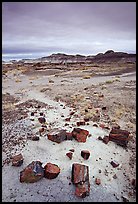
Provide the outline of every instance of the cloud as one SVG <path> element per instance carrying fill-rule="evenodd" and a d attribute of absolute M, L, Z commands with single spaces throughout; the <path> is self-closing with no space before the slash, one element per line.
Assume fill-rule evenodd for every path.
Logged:
<path fill-rule="evenodd" d="M 2 2 L 2 45 L 4 54 L 17 53 L 50 53 L 62 51 L 66 53 L 70 53 L 91 54 L 104 51 L 110 49 L 108 48 L 123 51 L 131 51 L 135 52 L 136 36 L 136 2 Z"/>

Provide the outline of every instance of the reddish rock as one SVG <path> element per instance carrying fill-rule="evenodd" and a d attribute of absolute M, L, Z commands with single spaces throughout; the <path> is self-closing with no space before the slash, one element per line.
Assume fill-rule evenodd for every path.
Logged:
<path fill-rule="evenodd" d="M 85 121 L 80 121 L 76 123 L 78 125 L 76 126 L 85 125 Z"/>
<path fill-rule="evenodd" d="M 133 178 L 131 182 L 132 186 L 134 186 L 135 189 L 136 187 L 136 179 Z"/>
<path fill-rule="evenodd" d="M 104 136 L 103 139 L 102 139 L 105 144 L 107 144 L 109 141 L 109 136 Z"/>
<path fill-rule="evenodd" d="M 40 128 L 39 130 L 40 136 L 41 134 L 41 133 L 45 131 L 44 127 Z"/>
<path fill-rule="evenodd" d="M 37 136 L 33 136 L 32 135 L 31 140 L 36 141 L 38 141 L 40 138 Z"/>
<path fill-rule="evenodd" d="M 42 163 L 39 161 L 34 161 L 28 165 L 24 170 L 20 172 L 20 182 L 31 183 L 32 183 L 36 182 L 44 177 L 44 169 L 42 167 Z"/>
<path fill-rule="evenodd" d="M 38 120 L 41 124 L 46 122 L 46 121 L 45 117 L 39 117 Z"/>
<path fill-rule="evenodd" d="M 119 163 L 116 161 L 112 161 L 110 162 L 114 169 L 115 168 L 119 166 Z"/>
<path fill-rule="evenodd" d="M 56 129 L 52 130 L 50 133 L 49 132 L 47 136 L 49 140 L 54 141 L 52 142 L 60 143 L 65 140 L 66 140 L 67 136 L 66 138 L 67 133 L 66 135 L 66 130 L 61 130 Z"/>
<path fill-rule="evenodd" d="M 90 120 L 88 117 L 84 117 L 84 121 L 87 122 Z"/>
<path fill-rule="evenodd" d="M 71 116 L 75 114 L 75 112 L 73 111 L 71 112 L 70 113 Z"/>
<path fill-rule="evenodd" d="M 106 110 L 106 106 L 105 106 L 101 108 L 103 109 L 101 110 Z"/>
<path fill-rule="evenodd" d="M 98 178 L 96 178 L 95 181 L 96 184 L 99 185 L 101 184 L 101 180 Z"/>
<path fill-rule="evenodd" d="M 129 135 L 130 133 L 128 131 L 120 129 L 114 128 L 113 127 L 109 134 L 109 140 L 114 142 L 122 146 L 126 147 L 128 143 L 129 139 Z"/>
<path fill-rule="evenodd" d="M 71 118 L 67 118 L 64 120 L 69 122 Z"/>
<path fill-rule="evenodd" d="M 89 158 L 90 154 L 91 153 L 87 150 L 82 150 L 81 152 L 81 156 L 86 160 Z"/>
<path fill-rule="evenodd" d="M 40 116 L 43 116 L 44 115 L 43 112 L 40 112 Z"/>
<path fill-rule="evenodd" d="M 99 125 L 101 128 L 105 128 L 105 123 L 104 125 L 103 123 Z"/>
<path fill-rule="evenodd" d="M 44 176 L 49 179 L 53 179 L 57 177 L 58 176 L 60 172 L 60 167 L 59 169 L 58 165 L 50 163 L 47 163 L 44 167 L 45 171 L 44 169 Z"/>
<path fill-rule="evenodd" d="M 67 155 L 70 159 L 71 161 L 73 153 L 72 152 L 68 152 L 67 154 L 66 152 L 66 157 Z"/>
<path fill-rule="evenodd" d="M 24 161 L 22 154 L 21 153 L 12 157 L 12 166 L 16 166 L 17 167 L 22 165 L 23 163 L 23 159 Z"/>
<path fill-rule="evenodd" d="M 72 136 L 79 142 L 86 142 L 87 136 L 89 135 L 89 131 L 79 128 L 74 128 L 72 132 Z"/>
<path fill-rule="evenodd" d="M 89 168 L 88 166 L 76 163 L 75 162 L 72 166 L 72 179 L 71 177 L 72 182 L 76 187 L 75 194 L 79 197 L 83 197 L 83 198 L 87 196 L 88 194 L 89 196 L 90 189 L 89 174 Z"/>
<path fill-rule="evenodd" d="M 31 116 L 34 116 L 34 112 L 31 112 Z"/>
<path fill-rule="evenodd" d="M 72 140 L 73 139 L 72 132 L 66 132 L 66 140 Z"/>
<path fill-rule="evenodd" d="M 75 190 L 75 195 L 79 197 L 84 198 L 89 195 L 90 187 L 91 186 L 87 183 L 82 183 L 84 184 L 77 184 Z"/>

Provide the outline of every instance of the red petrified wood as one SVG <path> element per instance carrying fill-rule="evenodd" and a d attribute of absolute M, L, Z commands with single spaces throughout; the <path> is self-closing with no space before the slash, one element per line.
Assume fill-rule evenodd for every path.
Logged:
<path fill-rule="evenodd" d="M 72 132 L 72 136 L 79 142 L 86 142 L 87 136 L 89 135 L 89 131 L 79 128 L 74 128 Z"/>
<path fill-rule="evenodd" d="M 66 157 L 67 155 L 70 159 L 71 161 L 73 153 L 72 152 L 68 152 L 67 154 L 66 152 Z"/>
<path fill-rule="evenodd" d="M 109 140 L 114 142 L 122 146 L 126 147 L 129 140 L 129 132 L 125 130 L 115 128 L 111 128 L 113 129 L 111 130 L 109 136 Z"/>
<path fill-rule="evenodd" d="M 44 176 L 49 179 L 53 179 L 57 177 L 58 176 L 60 172 L 60 169 L 56 164 L 48 163 L 44 166 L 45 171 L 44 172 Z"/>
<path fill-rule="evenodd" d="M 81 156 L 86 160 L 89 158 L 90 154 L 91 153 L 87 150 L 82 150 L 81 152 Z"/>
<path fill-rule="evenodd" d="M 84 198 L 85 197 L 89 195 L 90 189 L 89 174 L 89 168 L 88 166 L 76 163 L 75 162 L 72 166 L 72 183 L 76 186 L 75 193 L 76 196 Z"/>

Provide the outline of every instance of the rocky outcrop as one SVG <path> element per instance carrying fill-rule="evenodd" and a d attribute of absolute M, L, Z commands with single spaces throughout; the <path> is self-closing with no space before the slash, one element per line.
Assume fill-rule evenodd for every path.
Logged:
<path fill-rule="evenodd" d="M 83 198 L 89 195 L 90 189 L 89 174 L 89 168 L 88 166 L 77 163 L 74 163 L 72 166 L 72 182 L 75 186 L 76 187 L 75 191 L 75 195 L 79 197 Z"/>
<path fill-rule="evenodd" d="M 20 182 L 31 183 L 37 182 L 38 181 L 44 177 L 44 170 L 42 166 L 42 163 L 39 161 L 34 161 L 30 163 L 24 170 L 20 172 Z"/>

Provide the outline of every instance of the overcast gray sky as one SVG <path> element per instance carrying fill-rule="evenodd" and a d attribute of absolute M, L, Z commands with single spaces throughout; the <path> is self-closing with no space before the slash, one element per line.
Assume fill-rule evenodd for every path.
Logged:
<path fill-rule="evenodd" d="M 3 60 L 7 59 L 26 58 L 35 58 L 43 56 L 47 56 L 53 53 L 79 54 L 86 55 L 92 55 L 112 49 L 115 51 L 121 51 L 131 53 L 136 53 L 136 2 L 2 2 L 2 40 Z"/>

